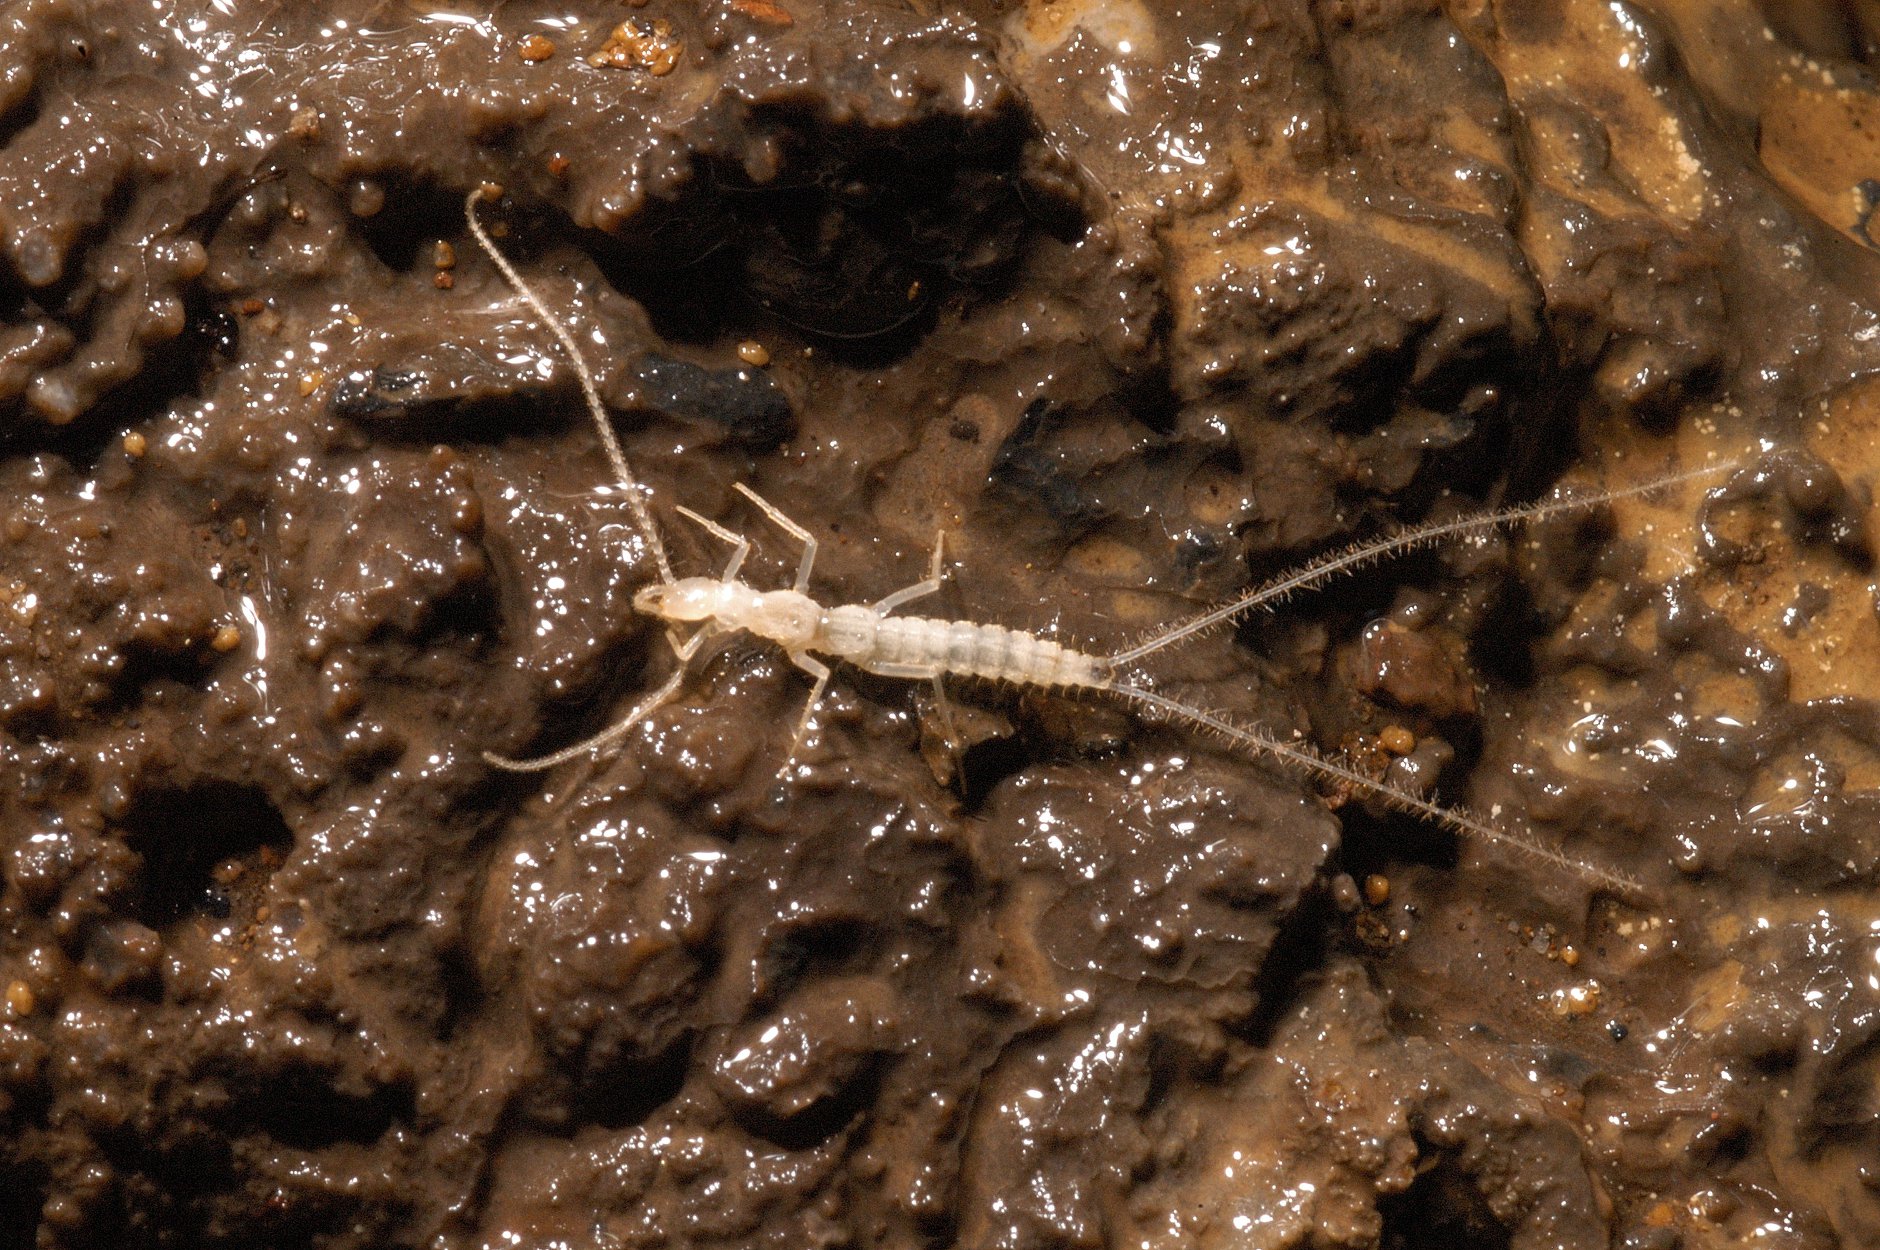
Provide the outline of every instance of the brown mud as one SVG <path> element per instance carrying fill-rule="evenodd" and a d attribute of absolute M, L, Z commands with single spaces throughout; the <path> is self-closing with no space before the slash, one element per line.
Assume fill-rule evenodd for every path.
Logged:
<path fill-rule="evenodd" d="M 1880 1245 L 1880 714 L 1872 485 L 1880 454 L 1880 270 L 1868 224 L 1880 196 L 1880 13 L 1866 5 L 1739 0 L 1256 0 L 1224 5 L 719 0 L 475 5 L 0 2 L 0 1247 L 1672 1247 Z M 920 577 L 936 529 L 948 534 L 950 581 L 930 612 L 1044 630 L 1105 650 L 1317 553 L 1403 524 L 1735 459 L 1733 474 L 1390 563 L 1159 660 L 1169 686 L 1639 878 L 1623 896 L 1104 706 L 1000 689 L 960 689 L 958 768 L 923 688 L 841 671 L 791 780 L 776 780 L 807 682 L 780 654 L 739 640 L 708 652 L 679 698 L 603 759 L 517 779 L 482 762 L 575 742 L 670 673 L 663 635 L 630 604 L 652 572 L 555 346 L 466 234 L 460 202 L 487 181 L 502 245 L 584 344 L 682 572 L 715 570 L 722 551 L 672 510 L 683 504 L 757 538 L 751 580 L 785 579 L 797 553 L 729 488 L 748 481 L 822 539 L 815 589 L 825 602 L 869 602 Z"/>

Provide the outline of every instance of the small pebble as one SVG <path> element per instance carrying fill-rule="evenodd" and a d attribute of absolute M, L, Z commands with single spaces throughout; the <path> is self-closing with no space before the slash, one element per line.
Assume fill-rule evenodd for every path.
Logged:
<path fill-rule="evenodd" d="M 1559 952 L 1559 960 L 1570 967 L 1576 966 L 1580 961 L 1580 954 L 1575 947 L 1568 945 L 1562 947 Z"/>
<path fill-rule="evenodd" d="M 304 397 L 312 395 L 325 382 L 325 374 L 323 370 L 315 369 L 303 375 L 298 384 L 299 393 Z"/>
<path fill-rule="evenodd" d="M 1390 883 L 1388 878 L 1381 874 L 1372 873 L 1365 878 L 1363 888 L 1366 902 L 1373 907 L 1381 906 L 1388 901 L 1390 893 Z"/>
<path fill-rule="evenodd" d="M 122 442 L 125 452 L 133 458 L 142 458 L 146 453 L 148 444 L 146 436 L 140 432 L 133 431 L 124 435 Z"/>
<path fill-rule="evenodd" d="M 1562 1016 L 1585 1016 L 1598 1010 L 1601 996 L 1601 988 L 1597 982 L 1590 981 L 1582 985 L 1573 986 L 1553 992 L 1552 1013 Z"/>
<path fill-rule="evenodd" d="M 674 37 L 670 23 L 662 19 L 655 19 L 648 25 L 635 20 L 619 24 L 599 51 L 587 59 L 592 66 L 645 71 L 656 78 L 668 75 L 677 67 L 684 51 L 683 44 Z"/>
<path fill-rule="evenodd" d="M 454 279 L 452 274 L 447 271 L 439 270 L 434 276 L 434 286 L 441 290 L 448 290 L 454 288 Z"/>
<path fill-rule="evenodd" d="M 557 154 L 550 157 L 547 163 L 548 172 L 553 176 L 559 178 L 566 174 L 570 166 L 570 159 L 564 155 Z"/>
<path fill-rule="evenodd" d="M 440 239 L 434 243 L 434 267 L 441 270 L 454 268 L 456 261 L 456 256 L 454 248 L 450 242 Z"/>
<path fill-rule="evenodd" d="M 741 360 L 751 365 L 759 367 L 767 365 L 771 358 L 769 351 L 760 343 L 754 340 L 746 340 L 738 344 L 737 352 Z"/>
<path fill-rule="evenodd" d="M 786 9 L 768 0 L 729 0 L 731 8 L 759 22 L 787 29 L 794 24 L 794 16 Z"/>
<path fill-rule="evenodd" d="M 241 644 L 242 636 L 240 629 L 232 624 L 223 624 L 212 637 L 210 645 L 215 651 L 225 653 L 231 651 Z"/>
<path fill-rule="evenodd" d="M 1410 754 L 1415 749 L 1417 741 L 1415 735 L 1407 728 L 1397 725 L 1390 725 L 1380 731 L 1379 740 L 1384 749 L 1394 755 L 1403 756 Z"/>
<path fill-rule="evenodd" d="M 522 39 L 518 47 L 518 55 L 526 62 L 534 63 L 548 59 L 554 55 L 557 47 L 551 40 L 540 34 L 531 34 Z"/>
<path fill-rule="evenodd" d="M 251 297 L 241 301 L 240 310 L 244 315 L 251 316 L 259 314 L 266 306 L 260 298 Z"/>
<path fill-rule="evenodd" d="M 30 986 L 22 980 L 13 980 L 7 986 L 5 992 L 5 1004 L 14 1019 L 27 1017 L 34 1011 L 37 1004 L 36 997 Z"/>

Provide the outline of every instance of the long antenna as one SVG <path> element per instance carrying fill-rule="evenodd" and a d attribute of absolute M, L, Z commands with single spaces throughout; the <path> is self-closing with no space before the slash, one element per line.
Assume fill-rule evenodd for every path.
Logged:
<path fill-rule="evenodd" d="M 1212 628 L 1236 620 L 1246 614 L 1393 556 L 1450 538 L 1485 533 L 1505 526 L 1588 509 L 1734 469 L 1737 462 L 1729 461 L 1659 478 L 1638 485 L 1576 498 L 1560 499 L 1406 529 L 1381 539 L 1362 542 L 1328 554 L 1185 621 L 1156 630 L 1135 645 L 1101 659 L 1107 670 L 1116 670 Z"/>
<path fill-rule="evenodd" d="M 481 200 L 495 198 L 501 190 L 481 185 L 470 192 L 465 201 L 465 215 L 470 231 L 503 276 L 556 339 L 572 364 L 605 453 L 626 496 L 636 525 L 654 557 L 662 583 L 672 583 L 674 578 L 669 559 L 645 500 L 644 492 L 625 457 L 616 434 L 606 416 L 594 378 L 572 334 L 501 253 L 477 219 L 476 207 Z"/>
<path fill-rule="evenodd" d="M 1467 839 L 1512 850 L 1535 861 L 1633 897 L 1641 888 L 1639 880 L 1622 872 L 1578 859 L 1534 835 L 1501 829 L 1463 809 L 1437 804 L 1407 789 L 1363 773 L 1343 763 L 1323 756 L 1305 745 L 1284 742 L 1263 731 L 1239 725 L 1224 716 L 1135 685 L 1119 683 L 1100 688 L 1141 709 L 1216 736 L 1247 751 L 1272 758 L 1379 798 L 1388 806 L 1419 817 Z"/>

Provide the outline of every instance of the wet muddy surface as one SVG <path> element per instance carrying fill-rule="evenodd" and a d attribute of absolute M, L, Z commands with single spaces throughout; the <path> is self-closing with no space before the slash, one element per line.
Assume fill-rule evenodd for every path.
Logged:
<path fill-rule="evenodd" d="M 1867 1246 L 1880 1230 L 1880 719 L 1873 499 L 1880 443 L 1877 18 L 1869 6 L 1739 0 L 1250 0 L 1242 5 L 711 3 L 229 5 L 13 0 L 0 5 L 0 1247 L 1556 1247 Z M 468 234 L 463 197 L 500 186 L 480 219 L 582 346 L 680 574 L 716 572 L 725 550 L 678 506 L 754 537 L 749 582 L 787 585 L 799 550 L 731 487 L 748 482 L 820 540 L 812 588 L 826 604 L 870 603 L 920 578 L 943 530 L 949 578 L 920 612 L 1039 631 L 1105 653 L 1319 554 L 1414 524 L 1729 463 L 1711 476 L 1393 559 L 1149 660 L 1158 687 L 1563 851 L 1569 867 L 1457 837 L 1363 794 L 1094 699 L 954 682 L 950 720 L 926 684 L 842 669 L 792 760 L 808 677 L 771 645 L 736 637 L 703 648 L 676 697 L 603 755 L 520 776 L 483 759 L 552 752 L 604 727 L 675 669 L 663 630 L 631 601 L 656 574 L 556 344 Z"/>

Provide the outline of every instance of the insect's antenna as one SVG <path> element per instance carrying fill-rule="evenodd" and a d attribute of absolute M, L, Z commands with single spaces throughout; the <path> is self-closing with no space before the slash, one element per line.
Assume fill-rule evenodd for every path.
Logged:
<path fill-rule="evenodd" d="M 666 682 L 619 720 L 591 737 L 549 754 L 531 758 L 515 758 L 488 751 L 482 752 L 482 758 L 493 767 L 506 771 L 520 773 L 544 771 L 576 758 L 593 753 L 616 741 L 670 700 L 677 691 L 686 674 L 686 670 L 682 662 Z"/>
<path fill-rule="evenodd" d="M 1454 520 L 1410 528 L 1380 539 L 1364 541 L 1320 557 L 1288 573 L 1187 620 L 1156 631 L 1134 646 L 1099 659 L 1099 667 L 1110 672 L 1220 625 L 1230 623 L 1255 610 L 1397 555 L 1448 539 L 1482 534 L 1507 526 L 1590 509 L 1735 469 L 1737 462 L 1730 461 L 1655 479 L 1635 486 L 1468 516 Z"/>
<path fill-rule="evenodd" d="M 1632 897 L 1642 888 L 1638 880 L 1626 874 L 1575 858 L 1535 835 L 1502 829 L 1463 809 L 1436 804 L 1400 786 L 1365 775 L 1350 766 L 1325 757 L 1305 745 L 1284 742 L 1263 731 L 1234 723 L 1223 716 L 1138 686 L 1118 683 L 1105 688 L 1133 706 L 1215 735 L 1254 754 L 1262 754 L 1377 797 L 1390 807 L 1422 818 L 1457 835 L 1484 844 L 1507 848 L 1547 866 Z"/>
<path fill-rule="evenodd" d="M 655 559 L 662 583 L 671 583 L 674 578 L 667 553 L 648 509 L 643 491 L 630 466 L 604 410 L 594 378 L 576 341 L 557 315 L 551 311 L 496 246 L 477 219 L 476 206 L 483 199 L 495 197 L 483 185 L 471 190 L 465 201 L 465 218 L 475 239 L 513 289 L 519 294 L 557 341 L 572 364 L 589 411 L 606 454 L 626 496 L 636 524 Z"/>

